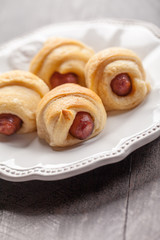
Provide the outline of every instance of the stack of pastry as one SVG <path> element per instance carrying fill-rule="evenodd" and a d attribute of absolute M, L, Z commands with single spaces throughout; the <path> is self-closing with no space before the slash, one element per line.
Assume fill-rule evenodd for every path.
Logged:
<path fill-rule="evenodd" d="M 30 66 L 30 72 L 18 71 L 14 71 L 0 75 L 0 133 L 7 135 L 11 135 L 15 133 L 25 133 L 33 131 L 37 128 L 37 132 L 39 137 L 46 140 L 53 147 L 57 146 L 62 147 L 70 146 L 92 138 L 101 132 L 105 127 L 107 116 L 106 112 L 113 110 L 128 110 L 134 108 L 144 100 L 150 89 L 150 84 L 145 78 L 145 73 L 140 58 L 132 51 L 127 49 L 115 47 L 106 49 L 96 54 L 91 48 L 80 42 L 74 40 L 61 38 L 51 38 L 45 42 L 43 47 L 32 60 Z"/>

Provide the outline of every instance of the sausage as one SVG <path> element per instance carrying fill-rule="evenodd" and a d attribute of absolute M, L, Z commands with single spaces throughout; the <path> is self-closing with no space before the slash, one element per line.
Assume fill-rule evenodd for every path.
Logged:
<path fill-rule="evenodd" d="M 90 114 L 86 112 L 78 112 L 76 115 L 72 125 L 71 126 L 69 132 L 72 136 L 81 140 L 83 140 L 89 137 L 93 131 L 94 126 L 94 122 Z"/>
<path fill-rule="evenodd" d="M 60 85 L 67 83 L 73 83 L 77 84 L 78 82 L 78 76 L 76 74 L 72 73 L 61 74 L 57 72 L 55 72 L 52 76 L 50 80 L 51 87 L 52 89 Z"/>
<path fill-rule="evenodd" d="M 129 94 L 131 92 L 132 88 L 132 83 L 130 78 L 128 74 L 126 73 L 120 73 L 122 74 L 118 74 L 111 82 L 111 87 L 113 92 L 119 96 L 125 96 Z"/>
<path fill-rule="evenodd" d="M 22 121 L 18 116 L 11 114 L 0 114 L 0 134 L 3 134 L 8 136 L 13 134 L 17 132 L 21 127 L 22 125 Z"/>

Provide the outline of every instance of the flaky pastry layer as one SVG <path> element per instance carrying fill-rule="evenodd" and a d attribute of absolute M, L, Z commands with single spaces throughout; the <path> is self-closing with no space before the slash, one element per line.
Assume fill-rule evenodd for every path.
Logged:
<path fill-rule="evenodd" d="M 31 132 L 36 130 L 36 122 L 35 118 L 36 118 L 35 114 L 37 106 L 42 97 L 46 94 L 49 90 L 46 84 L 39 78 L 33 74 L 32 73 L 19 70 L 14 70 L 16 71 L 11 71 L 0 75 L 0 114 L 12 114 L 17 116 L 21 119 L 23 123 L 22 126 L 18 132 L 19 133 L 26 133 Z"/>
<path fill-rule="evenodd" d="M 122 110 L 129 109 L 133 108 L 142 102 L 150 90 L 150 83 L 146 80 L 145 73 L 142 63 L 139 57 L 132 51 L 128 49 L 116 47 L 112 47 L 114 48 L 109 48 L 102 51 L 98 53 L 91 57 L 86 66 L 85 69 L 86 84 L 88 88 L 89 88 L 96 92 L 101 98 L 106 110 L 108 111 L 113 110 Z M 113 92 L 111 86 L 111 82 L 117 75 L 123 73 L 127 73 L 131 79 L 132 85 L 132 91 L 126 96 L 119 96 Z"/>
<path fill-rule="evenodd" d="M 50 82 L 51 76 L 52 76 L 54 72 L 58 72 L 62 74 L 69 73 L 73 73 L 77 75 L 78 77 L 78 81 L 80 85 L 85 86 L 84 72 L 84 68 L 89 59 L 94 53 L 94 51 L 89 47 L 78 41 L 70 39 L 53 37 L 49 39 L 45 42 L 43 47 L 32 60 L 30 66 L 30 71 L 38 76 L 45 81 L 48 86 L 51 87 Z"/>
<path fill-rule="evenodd" d="M 94 122 L 94 128 L 92 133 L 88 139 L 93 137 L 100 133 L 104 127 L 106 122 L 106 113 L 104 107 L 100 98 L 94 92 L 89 89 L 83 87 L 76 84 L 64 84 L 52 90 L 43 97 L 38 106 L 37 111 L 37 118 L 36 116 L 37 124 L 37 128 L 39 137 L 46 140 L 50 145 L 54 147 L 56 146 L 61 147 L 70 146 L 78 143 L 82 141 L 70 135 L 69 130 L 73 122 L 75 117 L 78 112 L 82 111 L 86 112 L 90 114 Z"/>

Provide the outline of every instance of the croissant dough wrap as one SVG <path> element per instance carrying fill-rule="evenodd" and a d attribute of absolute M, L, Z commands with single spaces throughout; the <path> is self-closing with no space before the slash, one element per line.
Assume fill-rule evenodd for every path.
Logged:
<path fill-rule="evenodd" d="M 138 105 L 146 96 L 150 89 L 150 83 L 145 80 L 145 73 L 141 61 L 138 57 L 133 51 L 122 48 L 114 47 L 102 51 L 93 56 L 88 62 L 85 69 L 86 83 L 87 87 L 88 87 L 97 93 L 101 98 L 106 110 L 121 110 L 130 109 Z M 120 73 L 127 73 L 131 79 L 132 85 L 132 91 L 128 95 L 124 96 L 119 96 L 114 93 L 110 85 L 112 80 Z"/>
<path fill-rule="evenodd" d="M 43 98 L 40 102 L 37 109 L 37 128 L 39 137 L 44 139 L 52 146 L 58 146 L 63 147 L 73 145 L 78 143 L 82 141 L 70 135 L 69 130 L 73 122 L 77 112 L 84 111 L 89 113 L 93 119 L 94 123 L 94 128 L 92 134 L 88 137 L 91 138 L 101 132 L 105 125 L 106 121 L 106 113 L 104 107 L 100 98 L 92 91 L 86 88 L 80 86 L 76 84 L 65 84 L 60 86 L 59 86 L 52 90 L 47 94 Z"/>
<path fill-rule="evenodd" d="M 17 70 L 15 71 L 11 71 L 0 75 L 0 114 L 8 113 L 11 114 L 18 116 L 23 122 L 22 126 L 18 132 L 19 133 L 25 133 L 34 131 L 36 128 L 35 112 L 38 104 L 41 99 L 49 90 L 46 84 L 40 79 L 36 76 L 31 73 L 23 71 Z"/>
<path fill-rule="evenodd" d="M 78 77 L 78 82 L 79 84 L 84 86 L 85 84 L 84 73 L 84 68 L 86 64 L 89 59 L 94 53 L 92 49 L 85 45 L 80 42 L 69 39 L 61 38 L 50 38 L 45 42 L 43 47 L 33 59 L 31 62 L 30 67 L 30 71 L 38 76 L 45 81 L 48 86 L 51 87 L 50 83 L 50 79 L 54 72 L 58 72 L 62 74 L 69 73 L 73 73 L 77 75 Z"/>

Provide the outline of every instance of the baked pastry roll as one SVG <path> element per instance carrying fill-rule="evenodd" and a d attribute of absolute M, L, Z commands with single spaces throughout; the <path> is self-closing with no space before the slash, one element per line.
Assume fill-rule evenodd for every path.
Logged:
<path fill-rule="evenodd" d="M 106 110 L 122 110 L 129 109 L 133 108 L 143 101 L 147 94 L 150 90 L 150 82 L 146 81 L 144 67 L 143 69 L 142 63 L 138 56 L 132 51 L 127 49 L 117 47 L 113 47 L 104 50 L 98 53 L 91 57 L 87 64 L 85 69 L 86 83 L 87 87 L 91 89 L 97 93 L 101 98 Z"/>
<path fill-rule="evenodd" d="M 73 145 L 85 140 L 89 139 L 95 136 L 101 132 L 105 125 L 106 121 L 106 113 L 104 107 L 100 98 L 91 90 L 75 84 L 70 83 L 59 86 L 52 90 L 43 97 L 38 106 L 37 111 L 37 115 L 36 119 L 37 123 L 37 129 L 39 137 L 46 140 L 50 146 L 56 147 L 64 147 Z"/>
<path fill-rule="evenodd" d="M 84 68 L 89 59 L 94 53 L 92 49 L 80 42 L 75 40 L 63 38 L 56 38 L 54 37 L 49 39 L 45 42 L 43 47 L 32 60 L 30 66 L 30 71 L 38 76 L 46 82 L 50 89 L 62 84 L 67 83 L 77 83 L 83 86 L 85 86 L 84 72 Z"/>
<path fill-rule="evenodd" d="M 39 78 L 33 74 L 25 71 L 15 70 L 17 71 L 11 71 L 0 75 L 0 133 L 7 135 L 11 135 L 15 133 L 27 133 L 36 130 L 36 109 L 38 104 L 41 99 L 49 90 L 46 84 Z"/>

